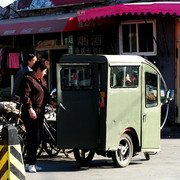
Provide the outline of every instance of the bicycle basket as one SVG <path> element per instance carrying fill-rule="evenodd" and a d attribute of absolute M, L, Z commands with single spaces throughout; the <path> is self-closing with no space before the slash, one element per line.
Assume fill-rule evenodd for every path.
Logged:
<path fill-rule="evenodd" d="M 17 109 L 16 108 L 16 103 L 10 102 L 0 102 L 0 113 L 2 114 L 6 114 L 10 113 L 19 114 L 19 110 Z"/>

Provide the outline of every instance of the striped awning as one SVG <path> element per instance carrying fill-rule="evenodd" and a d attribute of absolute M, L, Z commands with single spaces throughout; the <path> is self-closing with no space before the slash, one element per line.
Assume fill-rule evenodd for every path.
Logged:
<path fill-rule="evenodd" d="M 107 17 L 110 17 L 118 15 L 120 16 L 125 15 L 130 15 L 128 14 L 135 15 L 147 15 L 148 13 L 152 15 L 160 15 L 158 14 L 167 15 L 173 15 L 180 16 L 180 2 L 156 2 L 152 3 L 142 3 L 122 4 L 110 6 L 107 6 L 98 8 L 90 9 L 86 10 L 78 11 L 78 22 L 83 21 L 83 22 L 92 20 L 99 19 Z"/>

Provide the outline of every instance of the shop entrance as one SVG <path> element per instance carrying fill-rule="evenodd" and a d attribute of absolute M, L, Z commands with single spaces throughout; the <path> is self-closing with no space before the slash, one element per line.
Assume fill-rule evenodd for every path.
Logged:
<path fill-rule="evenodd" d="M 63 54 L 67 54 L 67 49 L 64 49 L 60 50 L 52 50 L 50 51 L 51 67 L 51 78 L 52 76 L 51 80 L 51 84 L 50 82 L 51 86 L 51 90 L 52 89 L 56 88 L 57 84 L 56 81 L 57 83 L 56 78 L 56 64 L 57 62 Z"/>
<path fill-rule="evenodd" d="M 50 63 L 50 69 L 48 71 L 47 76 L 45 76 L 45 78 L 47 82 L 49 91 L 52 91 L 55 87 L 56 89 L 56 63 L 60 57 L 64 54 L 67 54 L 68 50 L 66 49 L 52 49 L 50 50 L 39 50 L 36 52 L 38 59 L 44 58 L 48 60 Z"/>
<path fill-rule="evenodd" d="M 177 53 L 178 52 L 176 56 L 177 56 L 176 61 L 176 69 L 177 67 L 176 71 L 177 75 L 176 76 L 176 84 L 175 82 L 176 86 L 176 90 L 175 93 L 176 91 L 176 96 L 175 101 L 177 109 L 176 116 L 176 122 L 179 123 L 180 123 L 180 53 L 179 55 L 180 51 L 180 42 L 177 42 L 177 47 L 176 45 L 177 49 Z"/>

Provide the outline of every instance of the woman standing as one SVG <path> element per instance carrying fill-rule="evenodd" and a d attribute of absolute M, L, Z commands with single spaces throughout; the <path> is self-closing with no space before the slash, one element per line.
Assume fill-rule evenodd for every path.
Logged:
<path fill-rule="evenodd" d="M 48 91 L 46 82 L 44 78 L 43 78 L 46 73 L 47 69 L 49 68 L 49 64 L 47 60 L 43 59 L 35 62 L 32 68 L 33 72 L 28 72 L 22 80 L 21 85 L 21 100 L 23 104 L 22 111 L 22 119 L 24 123 L 26 129 L 27 143 L 27 156 L 25 162 L 25 167 L 26 171 L 35 173 L 37 170 L 41 170 L 41 168 L 36 166 L 36 155 L 37 151 L 40 141 L 43 124 L 43 120 L 45 111 L 45 105 L 48 103 L 56 107 L 56 104 L 52 99 Z"/>

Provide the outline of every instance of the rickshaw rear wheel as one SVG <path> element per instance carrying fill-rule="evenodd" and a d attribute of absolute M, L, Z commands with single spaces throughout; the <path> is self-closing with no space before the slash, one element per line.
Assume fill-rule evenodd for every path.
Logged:
<path fill-rule="evenodd" d="M 80 166 L 87 166 L 92 160 L 94 156 L 95 152 L 95 150 L 90 150 L 78 149 L 74 149 L 74 156 L 76 160 Z"/>
<path fill-rule="evenodd" d="M 130 162 L 132 158 L 133 154 L 133 143 L 130 136 L 128 134 L 124 133 L 125 134 L 122 134 L 119 145 L 117 149 L 114 153 L 112 157 L 113 161 L 117 167 L 126 167 Z"/>

